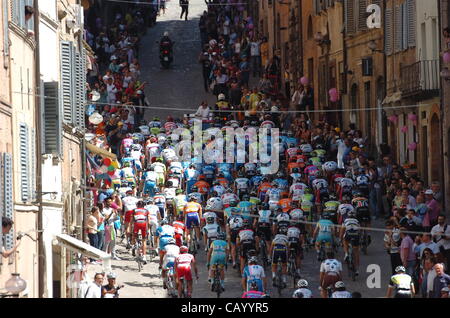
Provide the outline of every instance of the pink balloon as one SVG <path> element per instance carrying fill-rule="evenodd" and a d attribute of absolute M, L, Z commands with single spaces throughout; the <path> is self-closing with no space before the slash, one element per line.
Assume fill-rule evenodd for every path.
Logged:
<path fill-rule="evenodd" d="M 443 59 L 444 63 L 450 63 L 450 52 L 445 52 L 443 56 Z"/>
<path fill-rule="evenodd" d="M 417 115 L 415 114 L 408 114 L 408 118 L 409 120 L 415 122 L 413 121 L 417 121 Z"/>
<path fill-rule="evenodd" d="M 332 95 L 336 95 L 337 93 L 337 89 L 335 88 L 333 88 L 329 90 L 330 97 Z"/>
<path fill-rule="evenodd" d="M 388 117 L 388 120 L 393 123 L 397 123 L 398 121 L 398 117 L 396 115 L 392 115 Z"/>
<path fill-rule="evenodd" d="M 414 141 L 412 144 L 411 142 L 408 146 L 408 149 L 412 151 L 416 150 L 417 146 L 417 145 Z"/>
<path fill-rule="evenodd" d="M 406 133 L 408 131 L 408 127 L 407 126 L 403 126 L 401 129 L 401 132 Z"/>
<path fill-rule="evenodd" d="M 307 77 L 303 77 L 300 79 L 300 83 L 305 86 L 309 84 L 309 79 Z"/>

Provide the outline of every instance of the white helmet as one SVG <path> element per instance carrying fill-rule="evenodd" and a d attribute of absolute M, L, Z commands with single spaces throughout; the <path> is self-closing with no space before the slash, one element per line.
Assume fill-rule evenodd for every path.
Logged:
<path fill-rule="evenodd" d="M 277 216 L 277 220 L 278 222 L 289 221 L 290 217 L 289 219 L 289 214 L 285 213 L 283 213 Z"/>
<path fill-rule="evenodd" d="M 323 169 L 327 171 L 335 171 L 337 168 L 337 163 L 333 161 L 329 161 L 323 164 Z"/>
<path fill-rule="evenodd" d="M 165 31 L 164 34 L 164 36 L 168 37 L 169 36 L 169 32 L 167 31 Z"/>
<path fill-rule="evenodd" d="M 308 282 L 304 279 L 300 279 L 297 284 L 298 288 L 307 288 L 308 286 Z"/>
<path fill-rule="evenodd" d="M 218 95 L 218 100 L 221 101 L 225 100 L 225 95 L 222 93 Z"/>
<path fill-rule="evenodd" d="M 398 266 L 395 268 L 395 272 L 397 273 L 402 272 L 406 272 L 405 267 L 403 266 Z"/>
<path fill-rule="evenodd" d="M 335 287 L 336 289 L 341 288 L 345 288 L 345 286 L 344 282 L 340 281 L 339 281 L 335 283 Z"/>
<path fill-rule="evenodd" d="M 303 211 L 300 209 L 297 209 L 293 210 L 290 214 L 290 215 L 293 220 L 297 220 L 303 218 L 304 214 L 303 216 Z"/>

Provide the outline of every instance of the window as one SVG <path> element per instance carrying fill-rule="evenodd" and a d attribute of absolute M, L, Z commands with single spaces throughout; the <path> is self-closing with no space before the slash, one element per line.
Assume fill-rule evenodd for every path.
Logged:
<path fill-rule="evenodd" d="M 345 24 L 346 32 L 349 34 L 356 32 L 355 10 L 355 1 L 358 1 L 356 0 L 345 0 L 344 6 L 345 14 Z"/>
<path fill-rule="evenodd" d="M 44 154 L 52 154 L 56 156 L 62 156 L 62 119 L 61 117 L 62 113 L 59 95 L 59 89 L 58 82 L 42 82 L 41 89 L 44 93 L 41 99 L 42 110 L 43 112 L 42 130 L 43 134 L 42 139 L 43 143 L 42 150 Z"/>
<path fill-rule="evenodd" d="M 392 49 L 393 29 L 393 18 L 392 9 L 386 9 L 385 16 L 385 52 L 388 56 L 392 54 Z"/>
<path fill-rule="evenodd" d="M 7 0 L 2 0 L 2 8 L 3 6 L 2 15 L 3 35 L 4 36 L 3 41 L 3 55 L 8 57 L 9 53 L 9 40 L 8 21 L 8 7 Z"/>
<path fill-rule="evenodd" d="M 0 173 L 1 177 L 0 182 L 0 189 L 1 191 L 0 196 L 1 200 L 0 207 L 0 218 L 3 216 L 7 217 L 13 220 L 13 195 L 12 191 L 13 187 L 13 162 L 12 155 L 8 153 L 2 153 L 0 156 L 0 165 L 1 169 Z M 5 249 L 9 249 L 13 248 L 14 244 L 14 232 L 12 228 L 11 230 L 5 237 Z M 0 249 L 3 243 L 2 236 L 0 236 Z M 2 263 L 0 260 L 0 264 Z"/>
<path fill-rule="evenodd" d="M 75 84 L 75 80 L 73 75 L 75 74 L 74 59 L 74 47 L 72 42 L 62 41 L 61 44 L 61 81 L 63 112 L 63 120 L 65 123 L 72 124 L 73 122 L 73 116 L 72 111 L 75 107 L 75 94 L 74 90 Z"/>
<path fill-rule="evenodd" d="M 13 22 L 17 25 L 22 28 L 25 28 L 30 30 L 34 30 L 34 20 L 31 16 L 28 21 L 25 21 L 25 7 L 28 6 L 33 7 L 33 0 L 10 0 L 11 15 L 12 21 Z"/>
<path fill-rule="evenodd" d="M 309 40 L 313 39 L 313 25 L 312 18 L 310 15 L 308 19 L 307 34 L 307 39 Z"/>
<path fill-rule="evenodd" d="M 20 123 L 19 128 L 19 150 L 20 156 L 19 154 L 20 177 L 20 183 L 21 197 L 23 202 L 27 202 L 31 199 L 30 192 L 30 182 L 29 184 L 30 176 L 30 169 L 29 165 L 31 157 L 30 151 L 29 146 L 30 148 L 29 141 L 29 130 L 28 125 L 24 123 Z"/>
<path fill-rule="evenodd" d="M 372 57 L 362 58 L 362 72 L 363 76 L 372 76 L 373 74 L 373 61 Z"/>

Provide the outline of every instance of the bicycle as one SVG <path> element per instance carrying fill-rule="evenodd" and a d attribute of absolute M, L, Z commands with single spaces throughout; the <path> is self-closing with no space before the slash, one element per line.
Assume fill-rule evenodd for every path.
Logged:
<path fill-rule="evenodd" d="M 366 254 L 367 256 L 367 248 L 369 244 L 368 239 L 368 235 L 366 230 L 364 229 L 363 228 L 361 235 L 360 244 L 361 242 L 361 249 L 365 256 Z"/>
<path fill-rule="evenodd" d="M 288 273 L 293 279 L 293 288 L 295 288 L 298 277 L 296 259 L 296 253 L 295 249 L 291 248 L 290 247 L 290 252 L 288 262 Z"/>
<path fill-rule="evenodd" d="M 223 291 L 221 283 L 221 279 L 220 272 L 219 264 L 216 263 L 215 265 L 214 276 L 212 286 L 212 291 L 216 293 L 217 294 L 217 298 L 220 298 L 220 296 Z"/>
<path fill-rule="evenodd" d="M 320 248 L 318 260 L 320 262 L 324 261 L 326 258 L 326 253 L 330 251 L 331 251 L 332 247 L 330 242 L 326 242 L 322 241 L 320 243 Z"/>
<path fill-rule="evenodd" d="M 168 270 L 165 279 L 165 284 L 167 288 L 169 296 L 170 296 L 173 298 L 177 298 L 177 291 L 175 282 L 174 277 L 174 269 L 172 265 Z"/>
<path fill-rule="evenodd" d="M 264 238 L 263 238 L 259 240 L 260 248 L 260 256 L 262 260 L 263 268 L 265 269 L 269 266 L 267 254 L 266 245 Z"/>
<path fill-rule="evenodd" d="M 191 298 L 191 295 L 188 294 L 187 289 L 187 283 L 183 276 L 182 278 L 180 278 L 182 286 L 182 291 L 181 298 Z"/>
<path fill-rule="evenodd" d="M 195 228 L 192 227 L 190 230 L 190 236 L 189 247 L 189 253 L 195 256 L 197 253 L 197 240 Z"/>
<path fill-rule="evenodd" d="M 277 287 L 279 297 L 283 296 L 282 295 L 282 292 L 285 287 L 284 283 L 282 279 L 282 265 L 279 261 L 277 265 L 277 270 L 276 275 L 274 281 L 274 286 Z"/>
<path fill-rule="evenodd" d="M 347 263 L 349 274 L 353 281 L 356 281 L 356 268 L 354 262 L 353 251 L 353 247 L 351 243 L 350 241 L 349 246 Z"/>
<path fill-rule="evenodd" d="M 142 271 L 144 261 L 142 259 L 143 254 L 141 249 L 142 245 L 142 236 L 140 232 L 139 234 L 134 245 L 132 249 L 133 256 L 135 256 L 135 259 L 138 264 L 138 271 L 141 272 L 141 269 Z M 136 252 L 137 249 L 137 254 Z"/>

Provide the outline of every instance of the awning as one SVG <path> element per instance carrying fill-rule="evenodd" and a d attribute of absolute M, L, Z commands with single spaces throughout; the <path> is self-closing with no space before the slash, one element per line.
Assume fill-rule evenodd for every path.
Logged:
<path fill-rule="evenodd" d="M 57 234 L 56 237 L 60 244 L 66 248 L 74 252 L 80 253 L 91 258 L 99 260 L 103 260 L 103 266 L 106 271 L 111 271 L 111 255 L 88 244 L 73 237 L 66 234 Z"/>
<path fill-rule="evenodd" d="M 113 160 L 117 160 L 117 156 L 114 154 L 104 149 L 98 147 L 92 144 L 88 143 L 86 143 L 86 148 L 90 151 L 98 155 L 105 157 L 107 157 Z"/>
<path fill-rule="evenodd" d="M 383 102 L 383 105 L 394 103 L 400 101 L 402 97 L 402 93 L 403 92 L 399 91 L 393 94 L 386 97 Z"/>

